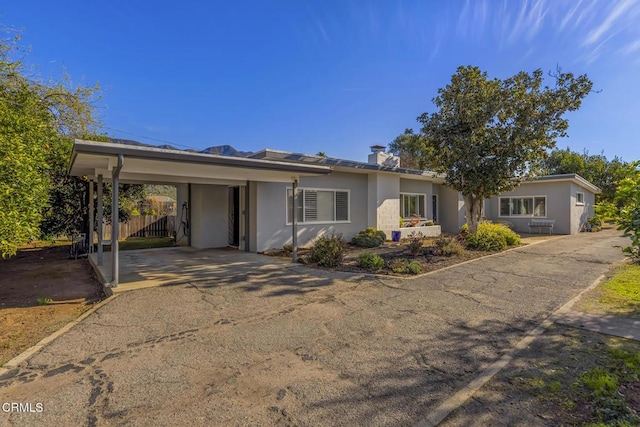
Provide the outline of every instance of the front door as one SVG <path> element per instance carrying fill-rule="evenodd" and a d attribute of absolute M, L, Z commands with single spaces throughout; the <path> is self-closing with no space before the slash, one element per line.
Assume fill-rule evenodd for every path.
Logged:
<path fill-rule="evenodd" d="M 228 244 L 231 246 L 239 246 L 240 222 L 240 194 L 239 187 L 229 187 L 228 218 Z"/>

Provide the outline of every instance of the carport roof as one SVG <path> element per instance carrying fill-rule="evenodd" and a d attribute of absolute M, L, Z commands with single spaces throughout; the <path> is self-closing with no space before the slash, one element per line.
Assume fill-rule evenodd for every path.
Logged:
<path fill-rule="evenodd" d="M 69 167 L 69 175 L 95 177 L 102 174 L 108 180 L 111 176 L 111 171 L 117 163 L 118 155 L 124 155 L 124 165 L 120 173 L 121 181 L 132 183 L 224 183 L 235 184 L 248 181 L 289 182 L 295 177 L 331 174 L 332 167 L 317 165 L 310 165 L 262 159 L 244 158 L 191 152 L 143 146 L 134 146 L 95 141 L 75 140 Z"/>

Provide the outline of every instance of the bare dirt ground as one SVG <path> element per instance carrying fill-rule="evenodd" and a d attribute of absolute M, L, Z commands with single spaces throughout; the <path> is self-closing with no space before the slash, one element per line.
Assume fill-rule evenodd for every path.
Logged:
<path fill-rule="evenodd" d="M 8 361 L 78 316 L 103 297 L 101 287 L 94 278 L 91 268 L 86 259 L 68 260 L 68 246 L 53 246 L 46 248 L 22 249 L 15 257 L 8 259 L 0 259 L 0 332 L 0 366 Z M 38 299 L 50 298 L 51 302 L 47 304 L 38 303 Z"/>

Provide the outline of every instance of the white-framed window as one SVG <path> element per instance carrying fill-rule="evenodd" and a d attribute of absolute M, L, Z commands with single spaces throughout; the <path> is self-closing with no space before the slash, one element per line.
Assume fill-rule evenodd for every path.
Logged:
<path fill-rule="evenodd" d="M 584 205 L 584 192 L 576 192 L 576 204 L 579 205 Z"/>
<path fill-rule="evenodd" d="M 300 223 L 338 223 L 350 221 L 350 190 L 336 189 L 298 188 L 298 193 L 296 210 L 297 220 Z M 292 188 L 287 188 L 287 206 L 286 223 L 290 225 L 292 221 L 293 201 L 293 192 Z"/>
<path fill-rule="evenodd" d="M 426 195 L 417 193 L 400 193 L 400 218 L 407 218 L 413 215 L 418 215 L 422 218 L 426 218 Z"/>
<path fill-rule="evenodd" d="M 546 196 L 520 196 L 518 197 L 500 197 L 500 209 L 499 216 L 504 217 L 546 217 Z"/>

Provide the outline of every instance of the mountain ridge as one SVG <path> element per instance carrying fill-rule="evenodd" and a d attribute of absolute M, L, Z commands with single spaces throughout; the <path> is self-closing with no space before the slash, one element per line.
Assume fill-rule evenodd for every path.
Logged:
<path fill-rule="evenodd" d="M 255 153 L 248 151 L 240 151 L 228 144 L 216 146 L 212 146 L 199 151 L 192 149 L 180 149 L 168 144 L 158 145 L 149 144 L 129 139 L 109 138 L 109 142 L 118 144 L 149 147 L 165 149 L 200 153 L 207 154 L 212 154 L 236 157 L 248 157 Z"/>

